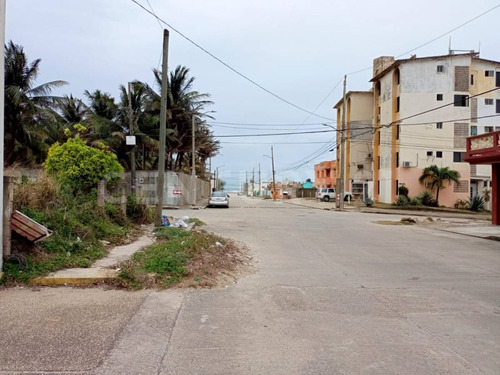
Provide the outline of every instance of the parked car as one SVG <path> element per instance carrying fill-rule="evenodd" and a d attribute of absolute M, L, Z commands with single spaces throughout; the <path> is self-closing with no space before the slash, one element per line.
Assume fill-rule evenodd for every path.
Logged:
<path fill-rule="evenodd" d="M 327 202 L 331 200 L 336 200 L 336 192 L 335 188 L 318 188 L 316 192 L 315 197 L 320 200 Z M 348 201 L 352 200 L 352 194 L 349 192 L 344 192 L 344 201 Z"/>
<path fill-rule="evenodd" d="M 208 207 L 224 207 L 229 208 L 229 195 L 224 191 L 213 191 L 211 195 L 208 202 Z"/>

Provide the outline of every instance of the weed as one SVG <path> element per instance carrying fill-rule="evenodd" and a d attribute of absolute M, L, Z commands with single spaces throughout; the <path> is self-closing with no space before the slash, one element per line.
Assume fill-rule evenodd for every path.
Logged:
<path fill-rule="evenodd" d="M 197 218 L 190 218 L 188 221 L 188 223 L 195 223 L 196 226 L 202 226 L 207 224 L 205 223 L 199 219 Z"/>

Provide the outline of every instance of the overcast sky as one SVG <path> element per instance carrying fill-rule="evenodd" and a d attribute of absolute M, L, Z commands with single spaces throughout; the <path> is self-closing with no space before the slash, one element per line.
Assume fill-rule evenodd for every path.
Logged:
<path fill-rule="evenodd" d="M 368 68 L 360 73 L 348 75 L 347 90 L 370 90 L 372 60 L 381 55 L 409 57 L 409 51 L 449 31 L 496 6 L 498 1 L 430 0 L 411 1 L 385 0 L 374 1 L 298 0 L 148 0 L 137 0 L 182 33 L 241 73 L 282 98 L 321 117 L 309 114 L 279 100 L 236 74 L 172 30 L 170 34 L 169 68 L 185 64 L 196 78 L 195 90 L 210 93 L 217 122 L 245 124 L 272 124 L 267 126 L 212 124 L 215 136 L 329 130 L 320 124 L 337 118 L 332 106 L 342 97 L 342 75 Z M 82 99 L 84 90 L 100 89 L 118 97 L 118 86 L 137 79 L 153 84 L 151 69 L 160 67 L 163 31 L 156 19 L 130 0 L 7 0 L 6 39 L 23 46 L 30 60 L 42 58 L 38 83 L 61 79 L 71 83 L 57 94 L 71 94 Z M 287 178 L 298 182 L 314 177 L 313 166 L 320 161 L 335 159 L 335 152 L 329 153 L 334 137 L 330 132 L 317 134 L 262 137 L 221 138 L 221 154 L 212 160 L 212 170 L 219 166 L 219 174 L 233 189 L 245 180 L 245 171 L 250 172 L 261 164 L 263 181 L 271 177 L 271 160 L 263 155 L 270 155 L 270 146 L 274 145 L 278 181 Z M 500 15 L 499 7 L 474 21 L 413 52 L 419 56 L 447 54 L 450 35 L 452 39 L 452 49 L 477 50 L 481 45 L 481 57 L 500 62 L 500 39 L 497 26 Z"/>

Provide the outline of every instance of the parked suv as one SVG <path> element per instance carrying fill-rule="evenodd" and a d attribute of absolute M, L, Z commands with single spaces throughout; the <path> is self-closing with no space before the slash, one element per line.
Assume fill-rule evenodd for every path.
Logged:
<path fill-rule="evenodd" d="M 327 202 L 332 199 L 335 199 L 336 195 L 335 194 L 335 189 L 333 188 L 320 188 L 318 189 L 317 189 L 315 197 L 326 202 Z"/>
<path fill-rule="evenodd" d="M 318 188 L 315 195 L 316 198 L 321 200 L 327 202 L 332 199 L 335 200 L 336 198 L 336 193 L 335 188 Z M 349 192 L 344 192 L 344 201 L 351 201 L 352 199 L 352 194 Z"/>

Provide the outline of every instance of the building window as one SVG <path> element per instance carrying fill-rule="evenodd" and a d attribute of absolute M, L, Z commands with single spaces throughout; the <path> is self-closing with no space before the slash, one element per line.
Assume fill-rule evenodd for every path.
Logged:
<path fill-rule="evenodd" d="M 471 130 L 470 133 L 471 131 L 471 136 L 477 135 L 477 126 L 471 126 Z"/>
<path fill-rule="evenodd" d="M 441 122 L 437 122 L 436 124 L 436 128 L 438 129 L 442 129 L 443 127 L 443 123 Z"/>
<path fill-rule="evenodd" d="M 496 74 L 496 87 L 500 87 L 500 72 L 497 71 Z"/>
<path fill-rule="evenodd" d="M 436 96 L 437 101 L 442 101 L 443 99 L 443 94 L 437 94 L 437 98 Z"/>
<path fill-rule="evenodd" d="M 486 70 L 485 73 L 485 77 L 493 77 L 494 75 L 494 71 L 492 70 Z"/>
<path fill-rule="evenodd" d="M 500 113 L 500 101 L 498 98 L 496 101 L 496 113 Z"/>
<path fill-rule="evenodd" d="M 494 104 L 494 100 L 492 99 L 485 99 L 485 105 L 492 105 Z"/>
<path fill-rule="evenodd" d="M 463 160 L 465 156 L 466 153 L 464 152 L 454 152 L 453 155 L 453 162 L 463 162 Z"/>
<path fill-rule="evenodd" d="M 436 158 L 442 158 L 442 151 L 436 151 Z"/>
<path fill-rule="evenodd" d="M 377 183 L 377 194 L 380 195 L 380 180 L 378 180 Z"/>
<path fill-rule="evenodd" d="M 381 170 L 380 169 L 380 163 L 381 165 L 380 160 L 380 156 L 378 156 L 377 163 L 377 169 Z"/>
<path fill-rule="evenodd" d="M 454 95 L 454 106 L 461 107 L 468 107 L 468 95 Z"/>
<path fill-rule="evenodd" d="M 483 187 L 488 187 L 488 181 L 484 181 L 483 183 Z"/>
<path fill-rule="evenodd" d="M 399 180 L 396 180 L 395 183 L 396 191 L 396 195 L 399 195 Z"/>
<path fill-rule="evenodd" d="M 433 155 L 433 151 L 427 151 L 427 157 L 432 157 Z"/>
<path fill-rule="evenodd" d="M 400 97 L 398 96 L 396 100 L 396 112 L 399 112 L 400 110 Z"/>
<path fill-rule="evenodd" d="M 473 85 L 474 83 L 474 76 L 475 75 L 471 74 L 470 84 Z"/>
<path fill-rule="evenodd" d="M 396 152 L 396 166 L 398 169 L 399 165 L 399 152 Z"/>
<path fill-rule="evenodd" d="M 400 136 L 400 126 L 398 123 L 396 126 L 396 140 L 399 140 Z"/>
<path fill-rule="evenodd" d="M 443 73 L 444 71 L 444 65 L 437 65 L 437 72 L 439 73 Z"/>
<path fill-rule="evenodd" d="M 485 133 L 492 132 L 494 131 L 494 127 L 492 126 L 485 126 Z"/>

